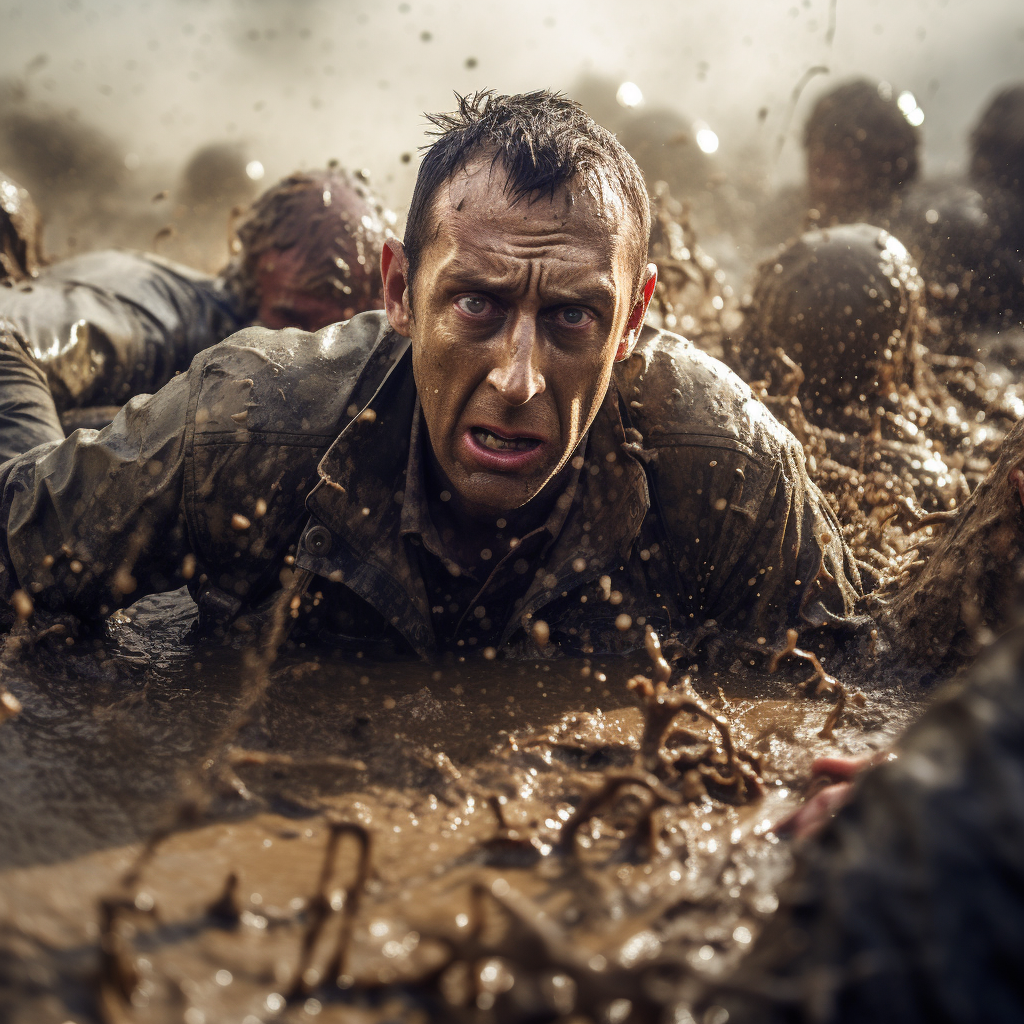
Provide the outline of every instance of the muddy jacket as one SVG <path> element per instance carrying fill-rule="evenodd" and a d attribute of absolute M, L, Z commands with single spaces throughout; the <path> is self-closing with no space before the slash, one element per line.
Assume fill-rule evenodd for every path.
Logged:
<path fill-rule="evenodd" d="M 45 372 L 59 410 L 85 405 L 119 405 L 135 394 L 155 391 L 190 363 L 195 354 L 242 328 L 236 304 L 216 279 L 149 254 L 112 250 L 96 252 L 55 263 L 30 280 L 0 282 L 0 321 L 8 320 L 23 338 L 30 353 Z"/>
<path fill-rule="evenodd" d="M 259 609 L 299 574 L 308 600 L 298 625 L 337 643 L 347 636 L 363 649 L 376 638 L 427 653 L 439 646 L 422 572 L 420 537 L 401 534 L 403 491 L 416 399 L 409 342 L 390 331 L 383 313 L 369 312 L 316 333 L 249 328 L 196 357 L 190 369 L 153 396 L 134 397 L 103 432 L 85 430 L 8 462 L 0 470 L 3 587 L 7 596 L 22 588 L 41 606 L 97 617 L 148 592 L 189 584 L 205 619 L 227 622 Z M 552 650 L 602 651 L 636 646 L 645 621 L 686 632 L 710 618 L 768 644 L 782 626 L 848 622 L 860 582 L 833 515 L 806 474 L 801 447 L 729 370 L 677 336 L 645 330 L 637 352 L 618 369 L 585 443 L 582 466 L 563 528 L 500 561 L 470 607 L 487 606 L 496 645 L 523 644 L 536 618 L 548 623 Z M 449 644 L 472 643 L 469 627 Z"/>

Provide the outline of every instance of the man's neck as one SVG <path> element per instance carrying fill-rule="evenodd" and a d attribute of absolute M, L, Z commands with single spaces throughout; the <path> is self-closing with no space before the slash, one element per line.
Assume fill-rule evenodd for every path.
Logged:
<path fill-rule="evenodd" d="M 568 465 L 549 481 L 538 495 L 520 508 L 495 514 L 481 515 L 466 509 L 437 463 L 428 442 L 424 469 L 428 510 L 438 534 L 453 561 L 474 575 L 485 574 L 525 536 L 543 525 L 550 516 L 558 496 L 565 487 L 572 468 Z"/>

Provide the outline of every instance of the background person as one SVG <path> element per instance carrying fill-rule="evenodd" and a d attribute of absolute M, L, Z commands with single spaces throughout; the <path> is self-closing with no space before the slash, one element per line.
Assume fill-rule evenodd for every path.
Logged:
<path fill-rule="evenodd" d="M 389 214 L 364 183 L 339 167 L 291 175 L 261 195 L 238 225 L 237 252 L 222 274 L 214 278 L 150 254 L 116 250 L 88 253 L 44 268 L 19 284 L 8 278 L 0 288 L 0 457 L 7 459 L 43 442 L 62 438 L 61 413 L 70 427 L 76 425 L 75 409 L 103 407 L 76 418 L 81 425 L 109 422 L 114 410 L 135 395 L 158 390 L 200 352 L 250 323 L 315 330 L 382 304 L 377 268 Z"/>

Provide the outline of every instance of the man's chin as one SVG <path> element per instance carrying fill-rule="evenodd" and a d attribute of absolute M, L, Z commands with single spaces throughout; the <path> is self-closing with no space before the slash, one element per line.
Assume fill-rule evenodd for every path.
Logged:
<path fill-rule="evenodd" d="M 470 479 L 466 487 L 460 489 L 459 500 L 463 510 L 474 519 L 491 520 L 514 513 L 539 496 L 547 482 L 547 478 L 512 481 L 504 477 L 494 478 L 497 474 L 485 474 L 475 473 Z"/>

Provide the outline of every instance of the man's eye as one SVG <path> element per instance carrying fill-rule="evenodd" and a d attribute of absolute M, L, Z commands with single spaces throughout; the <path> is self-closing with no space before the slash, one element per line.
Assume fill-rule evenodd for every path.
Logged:
<path fill-rule="evenodd" d="M 456 305 L 464 312 L 472 316 L 480 316 L 486 314 L 489 310 L 492 304 L 485 298 L 478 295 L 470 295 L 461 297 L 456 301 Z"/>
<path fill-rule="evenodd" d="M 571 326 L 582 326 L 589 322 L 592 318 L 590 313 L 586 310 L 580 307 L 565 307 L 558 312 L 558 318 L 565 324 Z"/>

